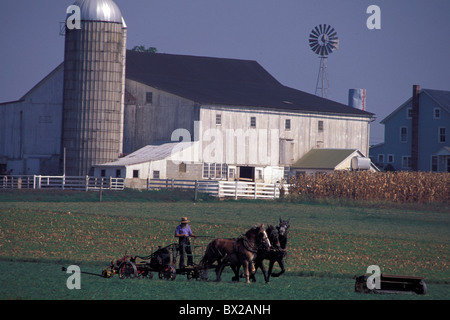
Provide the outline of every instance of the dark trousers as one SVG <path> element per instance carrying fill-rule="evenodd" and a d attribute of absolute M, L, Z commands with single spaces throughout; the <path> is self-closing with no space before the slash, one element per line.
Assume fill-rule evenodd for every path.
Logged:
<path fill-rule="evenodd" d="M 185 259 L 185 255 L 187 254 L 187 260 L 188 265 L 193 265 L 193 263 L 192 250 L 190 245 L 190 241 L 188 237 L 180 237 L 179 240 L 179 246 L 180 256 L 179 267 L 180 269 L 185 267 L 184 263 Z"/>

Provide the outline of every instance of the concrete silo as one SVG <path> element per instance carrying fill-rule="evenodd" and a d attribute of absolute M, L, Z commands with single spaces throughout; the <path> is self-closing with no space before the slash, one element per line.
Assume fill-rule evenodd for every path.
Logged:
<path fill-rule="evenodd" d="M 118 6 L 111 0 L 78 0 L 73 4 L 80 8 L 81 23 L 79 29 L 66 29 L 65 38 L 63 111 L 62 142 L 62 152 L 65 148 L 65 161 L 61 161 L 66 175 L 85 175 L 93 173 L 91 166 L 97 163 L 103 163 L 117 159 L 122 151 L 125 75 L 126 35 L 126 26 Z"/>

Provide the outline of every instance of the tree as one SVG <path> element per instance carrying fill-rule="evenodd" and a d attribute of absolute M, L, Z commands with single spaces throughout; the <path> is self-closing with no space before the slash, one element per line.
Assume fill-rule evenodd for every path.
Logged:
<path fill-rule="evenodd" d="M 158 51 L 156 47 L 151 47 L 145 48 L 145 46 L 141 45 L 139 46 L 135 46 L 130 50 L 140 52 L 154 53 L 158 53 L 156 52 Z"/>

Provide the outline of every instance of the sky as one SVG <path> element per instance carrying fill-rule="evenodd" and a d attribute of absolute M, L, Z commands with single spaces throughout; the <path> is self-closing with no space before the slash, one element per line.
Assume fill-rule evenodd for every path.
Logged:
<path fill-rule="evenodd" d="M 128 27 L 127 49 L 140 45 L 157 48 L 158 52 L 165 53 L 255 60 L 284 85 L 306 92 L 314 94 L 319 68 L 319 58 L 309 47 L 308 38 L 312 29 L 319 24 L 328 24 L 334 27 L 339 38 L 339 49 L 328 56 L 329 99 L 342 103 L 348 104 L 348 90 L 354 88 L 366 88 L 366 110 L 375 114 L 376 119 L 371 126 L 370 144 L 376 144 L 384 141 L 384 126 L 378 123 L 412 96 L 412 85 L 417 84 L 426 89 L 450 90 L 450 0 L 209 0 L 114 0 L 120 9 Z M 59 35 L 60 22 L 65 22 L 66 9 L 75 0 L 0 0 L 0 102 L 18 100 L 64 60 L 64 37 Z M 373 14 L 366 11 L 371 4 L 380 7 L 380 29 L 369 29 L 366 22 Z"/>

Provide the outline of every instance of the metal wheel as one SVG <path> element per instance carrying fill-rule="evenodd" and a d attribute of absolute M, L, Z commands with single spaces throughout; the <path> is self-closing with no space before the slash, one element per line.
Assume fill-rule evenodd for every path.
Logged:
<path fill-rule="evenodd" d="M 119 273 L 118 271 L 119 277 L 120 279 L 129 278 L 133 278 L 137 277 L 137 269 L 134 263 L 130 261 L 124 261 L 119 267 Z"/>
<path fill-rule="evenodd" d="M 163 269 L 164 270 L 159 271 L 159 278 L 162 279 L 171 280 L 173 281 L 176 277 L 176 269 L 172 266 L 168 266 Z"/>

